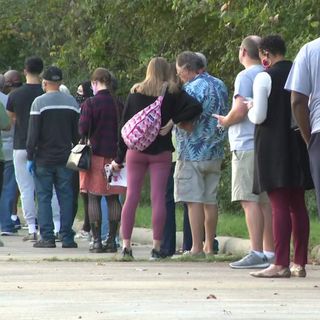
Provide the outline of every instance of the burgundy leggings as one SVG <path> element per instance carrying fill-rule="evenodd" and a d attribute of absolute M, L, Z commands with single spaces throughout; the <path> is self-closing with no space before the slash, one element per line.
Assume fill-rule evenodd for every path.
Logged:
<path fill-rule="evenodd" d="M 153 235 L 153 240 L 162 240 L 163 230 L 166 218 L 166 208 L 165 199 L 166 187 L 171 167 L 171 151 L 166 151 L 156 155 L 151 155 L 132 150 L 128 150 L 126 155 L 127 175 L 127 192 L 125 202 L 122 211 L 121 221 L 122 237 L 123 239 L 127 240 L 131 239 L 134 224 L 136 209 L 139 203 L 141 191 L 147 169 L 150 171 L 151 189 L 152 219 Z"/>
<path fill-rule="evenodd" d="M 309 218 L 304 197 L 304 190 L 301 188 L 279 188 L 268 192 L 268 195 L 272 206 L 273 224 L 273 228 L 275 247 L 275 264 L 288 267 L 290 263 L 290 246 L 291 232 L 293 236 L 294 252 L 294 257 L 293 262 L 299 265 L 304 266 L 307 262 L 309 231 Z"/>

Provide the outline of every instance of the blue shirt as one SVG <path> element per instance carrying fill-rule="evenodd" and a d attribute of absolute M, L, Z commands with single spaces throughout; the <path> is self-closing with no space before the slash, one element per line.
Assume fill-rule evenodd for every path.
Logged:
<path fill-rule="evenodd" d="M 249 119 L 247 115 L 244 120 L 231 126 L 228 131 L 230 147 L 231 151 L 249 151 L 254 149 L 254 132 L 255 126 Z M 242 71 L 236 76 L 234 87 L 233 103 L 232 108 L 236 107 L 235 106 L 235 100 L 238 95 L 244 98 L 253 98 L 253 83 L 255 78 L 257 74 L 263 71 L 263 67 L 260 65 L 254 65 Z"/>
<path fill-rule="evenodd" d="M 204 161 L 218 159 L 222 159 L 224 155 L 223 146 L 223 142 L 226 136 L 226 132 L 217 126 L 217 119 L 213 118 L 212 114 L 226 115 L 228 112 L 228 96 L 226 87 L 222 81 L 206 73 L 202 73 L 190 81 L 184 84 L 184 90 L 196 99 L 202 104 L 203 111 L 197 120 L 195 120 L 193 130 L 190 134 L 184 130 L 177 127 L 176 130 L 176 135 L 178 160 L 193 161 Z"/>

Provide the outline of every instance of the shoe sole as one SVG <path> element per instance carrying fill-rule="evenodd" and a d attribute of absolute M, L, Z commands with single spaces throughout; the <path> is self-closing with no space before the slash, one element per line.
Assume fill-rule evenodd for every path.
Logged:
<path fill-rule="evenodd" d="M 230 268 L 235 269 L 263 269 L 268 267 L 271 265 L 268 263 L 264 263 L 266 264 L 249 265 L 243 266 L 235 266 L 231 264 L 229 264 Z"/>

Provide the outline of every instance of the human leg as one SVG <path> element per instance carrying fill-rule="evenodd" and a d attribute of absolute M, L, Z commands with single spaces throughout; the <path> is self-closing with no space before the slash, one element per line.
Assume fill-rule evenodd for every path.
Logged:
<path fill-rule="evenodd" d="M 290 202 L 292 225 L 292 229 L 294 248 L 294 264 L 303 267 L 307 264 L 308 252 L 309 230 L 309 218 L 307 209 L 305 204 L 304 191 L 302 188 L 295 188 L 291 190 L 290 198 Z"/>
<path fill-rule="evenodd" d="M 205 239 L 203 249 L 206 254 L 213 254 L 213 242 L 215 237 L 217 224 L 218 220 L 218 206 L 215 204 L 205 204 L 204 207 L 204 213 L 205 217 L 204 221 L 205 231 Z"/>
<path fill-rule="evenodd" d="M 36 233 L 36 228 L 35 221 L 36 217 L 35 194 L 35 185 L 34 180 L 31 174 L 26 170 L 27 155 L 26 150 L 13 150 L 13 157 L 15 172 L 16 179 L 20 193 L 21 203 L 24 217 L 28 226 L 29 235 Z"/>
<path fill-rule="evenodd" d="M 109 230 L 105 248 L 106 252 L 117 252 L 117 250 L 116 237 L 121 217 L 121 211 L 122 207 L 118 195 L 109 195 L 111 196 L 107 196 L 108 212 Z"/>
<path fill-rule="evenodd" d="M 42 240 L 47 241 L 54 243 L 55 239 L 53 230 L 54 230 L 52 215 L 52 211 L 51 202 L 53 189 L 54 179 L 54 171 L 51 167 L 37 166 L 36 167 L 34 178 L 36 191 L 36 195 L 38 204 L 38 221 L 40 228 L 40 233 Z"/>
<path fill-rule="evenodd" d="M 188 213 L 188 207 L 186 203 L 183 203 L 183 210 L 184 214 L 183 223 L 183 251 L 190 251 L 192 246 L 192 239 L 191 230 Z"/>
<path fill-rule="evenodd" d="M 161 253 L 165 256 L 171 256 L 175 253 L 176 247 L 176 228 L 175 213 L 174 190 L 174 183 L 173 176 L 175 165 L 175 163 L 172 163 L 171 169 L 166 188 L 166 212 L 167 212 L 165 225 L 164 226 L 164 230 L 162 239 L 161 248 L 160 247 Z"/>
<path fill-rule="evenodd" d="M 153 239 L 153 249 L 159 252 L 161 243 L 166 216 L 165 193 L 169 175 L 171 167 L 171 152 L 162 152 L 161 154 L 149 156 L 149 165 L 151 185 L 151 193 L 152 215 Z"/>
<path fill-rule="evenodd" d="M 60 212 L 60 208 L 56 192 L 55 188 L 53 188 L 53 194 L 51 203 L 52 207 L 53 220 L 54 228 L 54 232 L 55 234 L 59 233 L 61 225 Z"/>
<path fill-rule="evenodd" d="M 190 223 L 192 238 L 192 246 L 191 250 L 190 250 L 192 254 L 197 254 L 203 252 L 203 248 L 204 228 L 204 205 L 201 203 L 187 203 L 188 209 L 188 214 Z"/>
<path fill-rule="evenodd" d="M 278 188 L 268 192 L 268 195 L 271 202 L 273 219 L 273 226 L 275 250 L 275 264 L 271 264 L 268 268 L 258 272 L 251 273 L 252 276 L 266 278 L 281 277 L 285 278 L 290 276 L 289 264 L 290 262 L 290 241 L 292 228 L 290 208 L 290 189 L 286 188 Z"/>
<path fill-rule="evenodd" d="M 92 246 L 90 246 L 89 251 L 93 253 L 101 253 L 102 251 L 101 234 L 101 196 L 88 193 L 88 210 L 91 229 L 93 240 Z"/>
<path fill-rule="evenodd" d="M 200 162 L 200 169 L 203 176 L 204 182 L 204 223 L 205 233 L 204 244 L 203 249 L 206 254 L 213 254 L 213 246 L 214 240 L 216 233 L 218 218 L 217 193 L 221 175 L 221 167 L 222 159 L 215 159 L 217 160 L 206 161 Z"/>
<path fill-rule="evenodd" d="M 271 207 L 270 202 L 266 202 L 264 203 L 260 203 L 260 209 L 263 215 L 263 248 L 264 252 L 268 252 L 274 255 L 274 240 L 273 236 L 272 219 L 272 211 Z"/>
<path fill-rule="evenodd" d="M 145 174 L 148 167 L 147 156 L 141 153 L 132 150 L 128 150 L 126 155 L 127 173 L 127 192 L 125 202 L 123 206 L 122 213 L 122 217 L 121 228 L 123 243 L 123 248 L 131 249 L 131 237 L 134 224 L 136 209 L 140 200 L 140 196 Z"/>
<path fill-rule="evenodd" d="M 2 191 L 0 199 L 0 223 L 2 232 L 16 232 L 14 223 L 11 218 L 12 210 L 15 201 L 16 195 L 16 190 L 17 186 L 14 173 L 14 168 L 13 161 L 7 161 L 4 163 L 3 182 Z"/>
<path fill-rule="evenodd" d="M 259 252 L 263 252 L 263 238 L 264 224 L 263 215 L 261 211 L 259 203 L 250 201 L 241 201 L 241 204 L 245 213 L 246 222 L 249 234 L 250 241 L 251 245 L 251 250 Z"/>
<path fill-rule="evenodd" d="M 72 181 L 73 171 L 69 169 L 64 166 L 56 166 L 55 169 L 54 184 L 56 191 L 60 207 L 61 220 L 61 224 L 60 233 L 62 240 L 62 246 L 66 248 L 75 244 L 74 239 L 74 232 L 72 229 L 74 219 L 73 212 L 73 198 L 74 194 L 73 192 Z"/>
<path fill-rule="evenodd" d="M 87 232 L 90 232 L 90 224 L 88 210 L 88 194 L 84 192 L 81 192 L 80 194 L 83 201 L 84 215 L 84 221 L 82 229 L 83 230 Z"/>
<path fill-rule="evenodd" d="M 311 138 L 308 146 L 308 150 L 310 165 L 310 169 L 312 177 L 314 184 L 316 197 L 318 212 L 319 218 L 320 216 L 320 158 L 319 154 L 320 140 L 320 132 L 313 134 L 312 133 Z"/>

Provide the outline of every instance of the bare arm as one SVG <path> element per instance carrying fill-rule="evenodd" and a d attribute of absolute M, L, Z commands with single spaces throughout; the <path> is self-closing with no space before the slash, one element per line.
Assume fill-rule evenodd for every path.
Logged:
<path fill-rule="evenodd" d="M 213 115 L 218 119 L 218 123 L 224 127 L 229 127 L 244 120 L 245 117 L 247 116 L 248 110 L 245 100 L 242 96 L 237 96 L 235 99 L 234 106 L 226 116 L 217 115 Z"/>
<path fill-rule="evenodd" d="M 309 143 L 311 135 L 311 131 L 308 105 L 309 97 L 295 91 L 291 91 L 291 102 L 292 112 L 299 127 L 303 138 L 307 144 Z"/>

